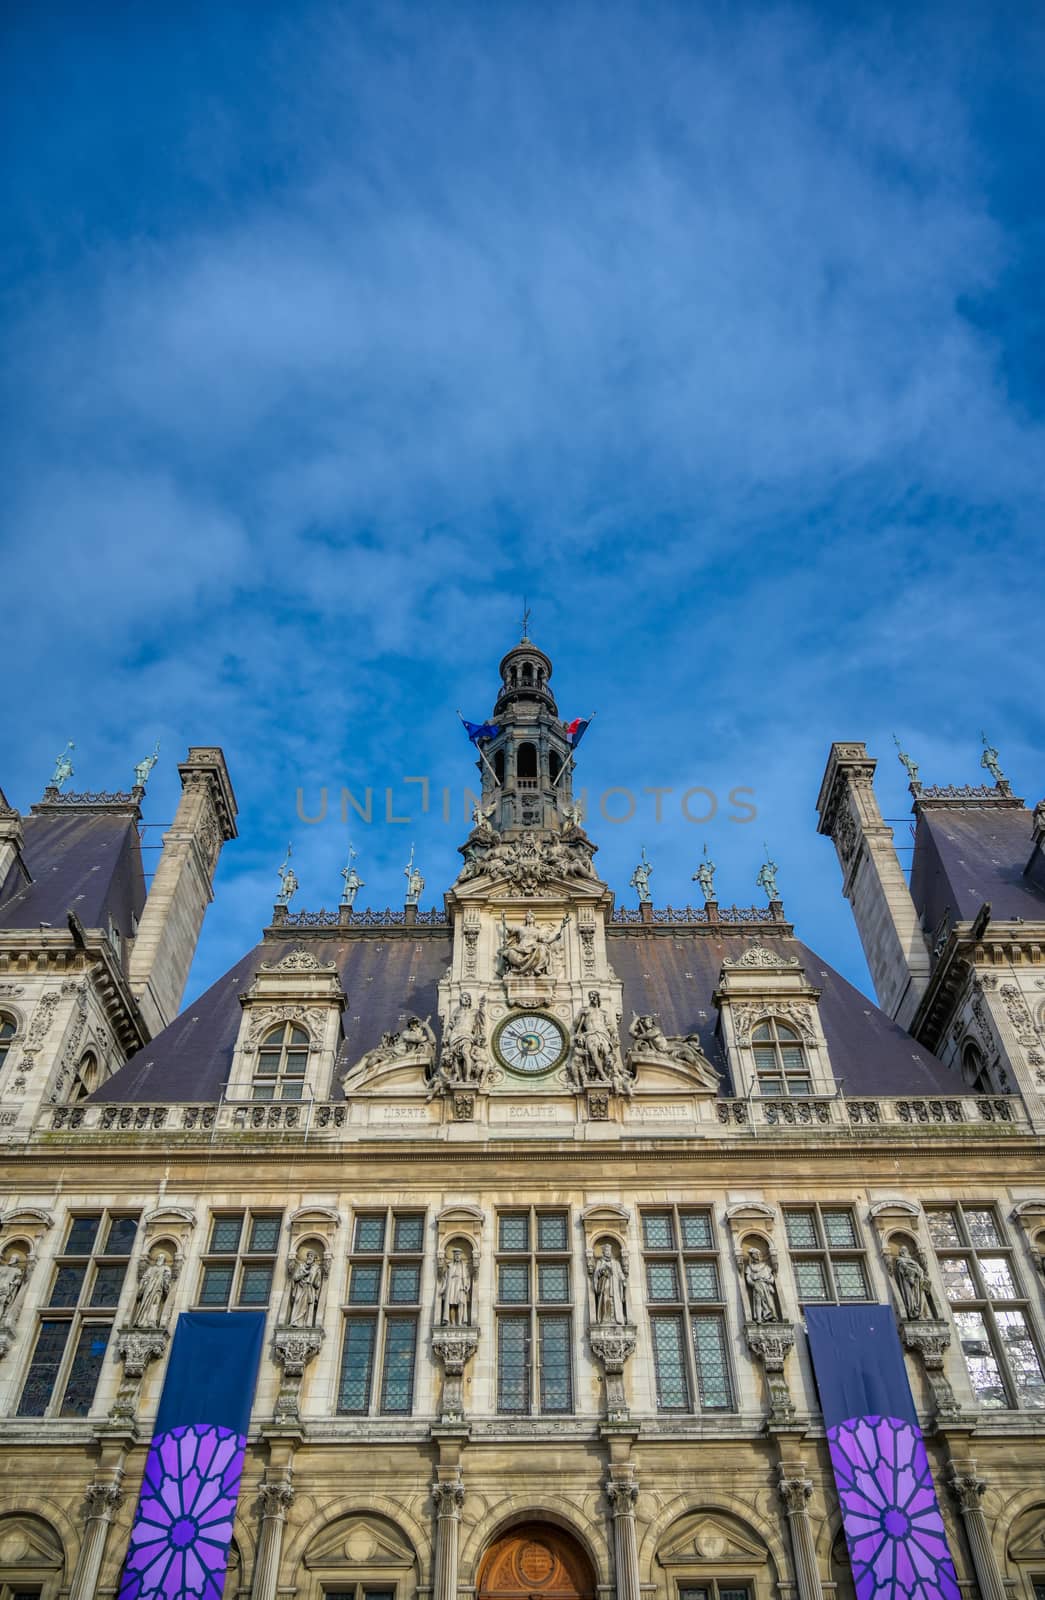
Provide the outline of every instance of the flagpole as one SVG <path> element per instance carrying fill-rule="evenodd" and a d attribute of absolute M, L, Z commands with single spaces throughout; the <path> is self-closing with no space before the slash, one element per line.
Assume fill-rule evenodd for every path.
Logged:
<path fill-rule="evenodd" d="M 571 745 L 569 759 L 554 781 L 552 787 L 556 788 L 562 780 L 565 775 L 572 770 L 576 760 L 574 748 Z M 596 716 L 596 712 L 594 710 L 587 721 L 589 726 Z"/>
<path fill-rule="evenodd" d="M 495 772 L 477 741 L 473 741 L 480 759 L 490 774 L 496 787 L 500 788 L 502 785 Z M 467 726 L 462 714 L 458 708 L 456 712 L 462 725 L 467 733 Z"/>

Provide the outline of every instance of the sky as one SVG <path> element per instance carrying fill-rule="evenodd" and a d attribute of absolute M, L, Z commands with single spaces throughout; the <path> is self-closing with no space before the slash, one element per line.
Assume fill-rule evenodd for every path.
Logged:
<path fill-rule="evenodd" d="M 1045 13 L 1020 5 L 554 3 L 71 5 L 42 3 L 4 10 L 0 236 L 5 724 L 0 785 L 22 810 L 38 799 L 67 740 L 75 740 L 73 789 L 120 788 L 159 738 L 145 810 L 149 870 L 180 793 L 176 766 L 190 744 L 223 745 L 239 804 L 239 838 L 226 847 L 186 998 L 231 965 L 267 923 L 289 839 L 304 909 L 336 904 L 349 836 L 366 886 L 357 904 L 400 905 L 411 844 L 435 905 L 456 871 L 474 755 L 455 716 L 488 717 L 526 596 L 564 717 L 598 714 L 578 757 L 600 868 L 621 902 L 643 846 L 657 904 L 684 904 L 706 840 L 723 904 L 764 901 L 754 882 L 767 845 L 797 933 L 861 987 L 869 982 L 830 843 L 816 834 L 815 799 L 832 739 L 863 740 L 879 761 L 878 796 L 909 864 L 909 798 L 892 739 L 895 730 L 929 782 L 978 782 L 984 728 L 1015 788 L 1033 804 L 1045 792 L 1041 658 L 1045 344 L 1042 188 Z M 341 787 L 374 791 L 374 821 L 339 820 Z M 635 794 L 632 820 L 605 821 L 598 800 L 611 787 Z M 680 796 L 698 785 L 717 798 L 713 818 L 687 821 Z M 425 816 L 407 776 L 429 776 L 436 798 Z M 738 823 L 728 793 L 742 786 L 758 814 Z"/>

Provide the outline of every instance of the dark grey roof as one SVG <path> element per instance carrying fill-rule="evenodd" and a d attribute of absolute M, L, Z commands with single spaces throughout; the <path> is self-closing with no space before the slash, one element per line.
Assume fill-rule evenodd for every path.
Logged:
<path fill-rule="evenodd" d="M 947 802 L 937 805 L 930 800 L 919 802 L 910 888 L 925 931 L 931 935 L 945 922 L 973 920 L 985 902 L 990 902 L 995 920 L 1045 920 L 1045 890 L 1023 873 L 1032 853 L 1032 814 L 1029 809 L 989 803 L 962 805 Z"/>
<path fill-rule="evenodd" d="M 932 1054 L 916 1042 L 872 1002 L 796 938 L 758 934 L 757 943 L 788 956 L 797 956 L 808 980 L 821 991 L 820 1014 L 834 1074 L 848 1095 L 928 1094 L 960 1091 L 960 1080 Z M 624 1029 L 634 1011 L 657 1011 L 666 1034 L 699 1033 L 705 1053 L 724 1077 L 723 1093 L 732 1093 L 724 1050 L 717 1030 L 718 1012 L 712 1000 L 724 958 L 740 956 L 755 941 L 738 935 L 715 936 L 635 928 L 607 931 L 608 960 L 624 985 Z"/>
<path fill-rule="evenodd" d="M 110 914 L 122 935 L 131 934 L 132 916 L 139 919 L 147 897 L 135 814 L 127 812 L 76 810 L 66 814 L 44 812 L 25 817 L 22 858 L 33 881 L 28 884 L 10 877 L 0 907 L 0 929 L 36 929 L 42 923 L 65 929 L 68 910 L 73 910 L 86 929 L 106 929 Z"/>
<path fill-rule="evenodd" d="M 451 963 L 450 935 L 447 929 L 420 929 L 386 935 L 371 931 L 307 940 L 307 949 L 321 962 L 335 961 L 349 1002 L 344 1019 L 345 1037 L 331 1086 L 321 1084 L 319 1093 L 340 1096 L 339 1073 L 410 1012 L 431 1017 L 438 1036 L 437 985 Z M 240 996 L 250 985 L 262 961 L 274 964 L 304 941 L 272 937 L 256 947 L 93 1095 L 96 1101 L 217 1101 L 227 1081 L 241 1016 Z M 699 1033 L 708 1056 L 724 1075 L 723 1093 L 731 1093 L 712 997 L 724 958 L 742 954 L 752 941 L 741 936 L 635 928 L 608 930 L 608 959 L 624 985 L 625 1028 L 633 1011 L 657 1011 L 668 1034 Z M 843 978 L 795 939 L 759 934 L 758 942 L 798 957 L 809 980 L 822 991 L 821 1015 L 835 1073 L 849 1094 L 954 1093 L 959 1087 L 953 1074 Z"/>
<path fill-rule="evenodd" d="M 91 1096 L 95 1101 L 217 1101 L 227 1081 L 242 1013 L 239 997 L 250 985 L 262 961 L 272 965 L 303 943 L 289 936 L 260 943 Z M 345 1037 L 331 1086 L 320 1085 L 320 1094 L 341 1097 L 337 1080 L 342 1070 L 380 1040 L 381 1033 L 396 1028 L 406 1013 L 430 1016 L 438 1037 L 437 984 L 451 963 L 450 931 L 425 929 L 409 934 L 381 935 L 370 932 L 318 940 L 308 939 L 307 950 L 322 963 L 336 962 L 348 1001 L 344 1016 Z"/>

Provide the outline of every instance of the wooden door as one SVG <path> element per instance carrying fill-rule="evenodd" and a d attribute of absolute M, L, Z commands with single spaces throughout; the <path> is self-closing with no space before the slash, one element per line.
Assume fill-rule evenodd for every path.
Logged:
<path fill-rule="evenodd" d="M 514 1527 L 498 1539 L 487 1552 L 481 1564 L 477 1600 L 594 1600 L 595 1585 L 589 1562 L 577 1542 L 559 1528 L 545 1523 L 532 1523 Z"/>

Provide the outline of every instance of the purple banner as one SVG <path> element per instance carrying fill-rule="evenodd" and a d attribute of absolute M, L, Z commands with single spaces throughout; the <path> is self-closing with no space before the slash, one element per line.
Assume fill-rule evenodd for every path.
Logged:
<path fill-rule="evenodd" d="M 858 1600 L 959 1600 L 959 1590 L 893 1316 L 886 1306 L 807 1307 L 806 1314 L 809 1339 Z"/>
<path fill-rule="evenodd" d="M 221 1600 L 245 1455 L 250 1411 L 255 1387 L 265 1320 L 262 1313 L 185 1313 L 179 1318 L 121 1581 L 118 1600 Z"/>

